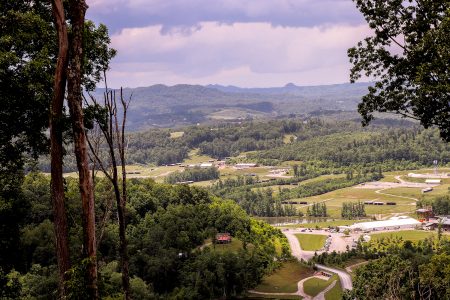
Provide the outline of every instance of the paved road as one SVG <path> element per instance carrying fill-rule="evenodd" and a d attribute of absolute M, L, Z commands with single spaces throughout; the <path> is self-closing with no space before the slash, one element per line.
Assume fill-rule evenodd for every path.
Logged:
<path fill-rule="evenodd" d="M 295 234 L 300 232 L 297 230 L 293 231 L 285 231 L 283 232 L 287 238 L 289 242 L 291 250 L 293 256 L 300 260 L 302 259 L 306 261 L 310 260 L 314 255 L 314 251 L 305 251 L 301 249 L 300 244 L 298 240 L 295 236 Z M 341 270 L 320 265 L 316 265 L 319 269 L 330 272 L 335 273 L 339 276 L 342 288 L 352 290 L 352 285 L 351 276 L 347 273 Z M 338 236 L 338 234 L 331 234 L 333 239 L 339 240 L 341 237 Z M 313 234 L 317 234 L 318 231 L 310 233 Z"/>
<path fill-rule="evenodd" d="M 340 282 L 343 289 L 352 290 L 353 287 L 352 284 L 351 276 L 347 273 L 341 270 L 333 268 L 328 267 L 323 265 L 317 264 L 316 263 L 316 267 L 320 270 L 335 273 L 339 276 Z"/>

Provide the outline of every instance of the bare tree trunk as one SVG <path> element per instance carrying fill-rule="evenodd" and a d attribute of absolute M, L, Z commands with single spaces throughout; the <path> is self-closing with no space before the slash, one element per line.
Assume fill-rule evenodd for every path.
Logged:
<path fill-rule="evenodd" d="M 83 41 L 85 14 L 87 6 L 84 0 L 73 0 L 68 3 L 70 7 L 69 12 L 71 20 L 72 29 L 71 52 L 68 73 L 68 101 L 72 124 L 75 153 L 79 175 L 79 186 L 82 204 L 82 214 L 84 249 L 85 255 L 90 261 L 88 265 L 87 276 L 88 285 L 86 288 L 90 299 L 98 299 L 97 278 L 96 247 L 95 222 L 94 200 L 93 185 L 90 175 L 86 139 L 86 134 L 84 126 L 84 119 L 82 107 L 82 94 L 81 94 L 83 54 Z"/>
<path fill-rule="evenodd" d="M 70 267 L 68 240 L 67 219 L 65 209 L 65 202 L 63 172 L 62 168 L 63 164 L 63 130 L 62 126 L 63 112 L 63 106 L 65 94 L 66 80 L 66 71 L 68 63 L 68 36 L 63 5 L 62 0 L 52 0 L 52 7 L 54 22 L 58 32 L 58 41 L 59 47 L 57 64 L 54 77 L 54 88 L 51 106 L 50 129 L 51 153 L 51 194 L 53 209 L 53 216 L 56 244 L 56 252 L 59 275 L 59 296 L 61 299 L 65 298 L 65 288 L 66 274 Z"/>
<path fill-rule="evenodd" d="M 122 260 L 122 281 L 125 293 L 125 299 L 130 300 L 129 272 L 129 261 L 127 248 L 126 231 L 126 221 L 125 217 L 126 211 L 127 194 L 126 173 L 125 148 L 125 130 L 127 114 L 127 111 L 129 103 L 126 102 L 123 97 L 123 92 L 121 88 L 120 94 L 120 98 L 123 109 L 122 127 L 120 130 L 118 126 L 117 110 L 116 109 L 115 119 L 116 135 L 120 158 L 122 170 L 122 197 L 120 197 L 120 203 L 118 203 L 119 209 L 119 221 L 120 249 Z M 116 100 L 114 97 L 114 104 L 116 104 Z"/>
<path fill-rule="evenodd" d="M 126 229 L 126 222 L 125 218 L 126 212 L 126 201 L 127 197 L 126 182 L 125 141 L 125 130 L 127 111 L 129 103 L 123 99 L 123 93 L 120 94 L 123 111 L 122 126 L 120 130 L 117 112 L 116 92 L 111 92 L 105 91 L 105 107 L 108 113 L 108 119 L 107 124 L 99 124 L 108 147 L 109 156 L 111 161 L 111 168 L 112 174 L 108 172 L 92 144 L 88 141 L 92 153 L 98 162 L 101 170 L 110 181 L 113 187 L 117 205 L 119 229 L 119 249 L 121 260 L 122 283 L 125 299 L 127 300 L 131 298 L 129 279 L 129 261 L 127 248 Z M 117 144 L 122 170 L 122 194 L 120 191 L 118 169 L 118 163 L 115 151 L 115 144 Z M 96 106 L 98 103 L 93 97 L 92 100 Z"/>

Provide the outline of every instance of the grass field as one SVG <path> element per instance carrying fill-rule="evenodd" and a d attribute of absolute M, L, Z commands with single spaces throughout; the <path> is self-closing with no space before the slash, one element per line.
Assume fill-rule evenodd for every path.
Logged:
<path fill-rule="evenodd" d="M 170 137 L 173 138 L 173 139 L 182 137 L 184 134 L 184 132 L 182 131 L 178 131 L 180 132 L 172 132 L 170 133 Z"/>
<path fill-rule="evenodd" d="M 209 247 L 215 251 L 220 253 L 229 252 L 238 252 L 241 248 L 242 250 L 243 245 L 241 241 L 235 238 L 233 238 L 230 244 L 216 244 L 215 247 L 212 245 Z"/>
<path fill-rule="evenodd" d="M 433 236 L 436 237 L 438 233 L 434 232 L 427 231 L 413 230 L 408 230 L 406 231 L 390 232 L 370 234 L 372 235 L 370 235 L 373 240 L 378 240 L 384 238 L 386 238 L 401 237 L 404 241 L 409 240 L 409 241 L 416 242 Z"/>
<path fill-rule="evenodd" d="M 199 149 L 193 149 L 195 150 L 191 150 L 188 155 L 188 158 L 183 161 L 183 164 L 197 164 L 205 162 L 207 162 L 210 160 L 215 160 L 211 157 L 206 155 L 203 155 L 199 154 Z"/>
<path fill-rule="evenodd" d="M 265 277 L 264 278 L 261 284 L 257 286 L 254 290 L 259 292 L 276 293 L 293 293 L 297 291 L 297 283 L 301 280 L 313 275 L 313 270 L 308 267 L 303 265 L 296 261 L 288 261 L 283 264 L 281 268 L 277 270 L 272 274 Z"/>
<path fill-rule="evenodd" d="M 287 144 L 291 143 L 291 140 L 294 140 L 294 142 L 296 138 L 295 135 L 289 134 L 285 134 L 283 138 L 283 143 Z"/>
<path fill-rule="evenodd" d="M 295 235 L 299 242 L 302 249 L 306 251 L 315 251 L 321 249 L 324 245 L 327 238 L 327 236 L 325 235 L 313 234 L 295 234 Z"/>
<path fill-rule="evenodd" d="M 342 286 L 341 288 L 340 280 L 336 280 L 336 283 L 334 287 L 325 294 L 325 300 L 338 300 L 342 299 Z"/>
<path fill-rule="evenodd" d="M 304 289 L 305 293 L 309 295 L 314 297 L 322 291 L 331 284 L 334 280 L 338 280 L 338 276 L 337 275 L 333 275 L 329 280 L 324 280 L 317 278 L 312 278 L 304 282 Z"/>

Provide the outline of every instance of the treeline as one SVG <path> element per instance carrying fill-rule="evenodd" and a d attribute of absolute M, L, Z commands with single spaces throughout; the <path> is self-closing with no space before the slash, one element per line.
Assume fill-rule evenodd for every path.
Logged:
<path fill-rule="evenodd" d="M 127 230 L 132 299 L 160 299 L 164 298 L 191 299 L 229 298 L 237 296 L 258 284 L 263 276 L 278 266 L 280 261 L 289 257 L 288 242 L 280 231 L 262 222 L 251 219 L 238 205 L 231 201 L 225 201 L 212 196 L 204 190 L 184 185 L 157 184 L 149 179 L 133 179 L 128 181 Z M 56 298 L 58 286 L 50 194 L 50 178 L 43 175 L 32 173 L 25 177 L 23 182 L 1 182 L 4 188 L 0 192 L 1 243 L 0 252 L 0 299 L 39 299 Z M 106 179 L 97 179 L 95 186 L 99 276 L 99 292 L 101 298 L 122 298 L 119 267 L 118 228 L 116 221 L 116 207 L 112 205 L 113 191 Z M 82 233 L 78 184 L 75 179 L 66 178 L 66 203 L 71 235 L 70 244 L 72 265 L 68 294 L 78 299 L 84 298 L 82 248 Z M 228 232 L 243 243 L 242 249 L 223 253 L 204 245 L 206 240 L 214 237 L 217 232 Z"/>
<path fill-rule="evenodd" d="M 442 196 L 434 198 L 436 199 L 425 200 L 421 200 L 417 202 L 417 207 L 420 208 L 431 206 L 434 214 L 437 215 L 450 215 L 450 196 L 448 195 L 446 196 Z"/>
<path fill-rule="evenodd" d="M 327 208 L 325 203 L 313 203 L 312 205 L 307 207 L 306 215 L 309 217 L 326 217 L 328 216 L 327 212 Z"/>
<path fill-rule="evenodd" d="M 378 165 L 384 170 L 409 169 L 432 165 L 433 160 L 437 159 L 443 165 L 450 163 L 450 146 L 442 141 L 437 130 L 432 129 L 426 130 L 418 128 L 385 128 L 376 127 L 366 130 L 356 129 L 334 133 L 322 136 L 321 135 L 303 140 L 297 139 L 297 142 L 268 150 L 247 155 L 252 160 L 258 162 L 278 162 L 295 160 L 302 161 L 322 161 L 325 165 L 334 167 L 351 166 L 364 166 L 368 167 Z"/>
<path fill-rule="evenodd" d="M 172 184 L 184 182 L 189 181 L 194 181 L 194 182 L 218 179 L 220 176 L 219 170 L 215 167 L 204 168 L 198 167 L 194 167 L 190 168 L 186 168 L 183 172 L 175 172 L 170 174 L 165 178 L 165 182 Z"/>
<path fill-rule="evenodd" d="M 299 198 L 309 197 L 323 194 L 332 191 L 356 185 L 364 182 L 371 181 L 376 181 L 382 178 L 382 174 L 375 172 L 377 173 L 361 173 L 361 175 L 356 177 L 336 178 L 330 178 L 302 184 L 298 187 L 290 189 L 286 188 L 281 189 L 279 196 L 284 200 Z"/>
<path fill-rule="evenodd" d="M 341 217 L 347 219 L 353 219 L 366 216 L 365 207 L 363 203 L 359 201 L 355 203 L 353 202 L 345 202 L 342 204 Z"/>

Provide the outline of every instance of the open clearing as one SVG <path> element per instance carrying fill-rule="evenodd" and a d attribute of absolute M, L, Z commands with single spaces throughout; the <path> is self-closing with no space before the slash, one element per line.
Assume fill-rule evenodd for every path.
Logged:
<path fill-rule="evenodd" d="M 302 250 L 309 251 L 314 251 L 319 250 L 323 248 L 327 237 L 326 235 L 318 234 L 304 234 L 298 233 L 300 234 L 295 234 L 295 235 L 299 242 L 302 249 Z"/>

